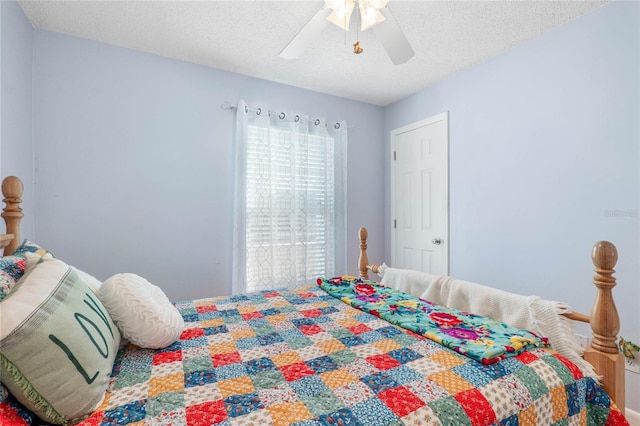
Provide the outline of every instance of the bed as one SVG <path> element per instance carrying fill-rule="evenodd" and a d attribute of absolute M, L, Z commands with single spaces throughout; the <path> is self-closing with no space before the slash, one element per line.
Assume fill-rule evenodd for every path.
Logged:
<path fill-rule="evenodd" d="M 41 315 L 38 324 L 47 322 L 40 310 L 17 321 L 12 332 L 2 331 L 0 415 L 1 425 L 47 424 L 17 400 L 37 405 L 40 416 L 56 423 L 76 423 L 82 425 L 397 425 L 532 425 L 567 424 L 624 425 L 624 367 L 615 343 L 619 324 L 611 292 L 616 280 L 612 275 L 617 256 L 614 245 L 600 241 L 594 248 L 596 299 L 591 315 L 567 314 L 573 319 L 590 322 L 595 335 L 584 356 L 602 377 L 601 384 L 586 375 L 570 360 L 549 348 L 541 336 L 533 336 L 532 344 L 515 351 L 508 344 L 499 357 L 476 359 L 431 340 L 431 332 L 423 332 L 424 316 L 413 321 L 420 326 L 411 330 L 396 325 L 406 320 L 410 311 L 421 311 L 444 322 L 442 330 L 449 330 L 451 318 L 479 318 L 466 312 L 437 311 L 444 308 L 371 281 L 367 273 L 380 270 L 376 264 L 369 266 L 365 228 L 360 230 L 359 276 L 327 277 L 300 287 L 170 303 L 180 317 L 180 333 L 158 348 L 142 348 L 131 343 L 112 349 L 106 341 L 121 334 L 97 297 L 101 291 L 91 276 L 56 259 L 41 248 L 20 238 L 22 184 L 15 176 L 3 180 L 5 233 L 0 239 L 4 250 L 3 265 L 4 281 L 16 281 L 11 288 L 4 282 L 6 295 L 0 304 L 4 328 L 15 299 L 29 303 L 27 295 L 55 270 L 61 277 L 51 289 L 68 288 L 56 303 L 60 306 L 67 293 L 79 292 L 80 307 L 73 307 L 74 321 L 84 338 L 92 336 L 91 345 L 102 355 L 96 364 L 75 350 L 66 326 L 55 326 L 19 356 L 22 343 L 22 325 Z M 64 370 L 70 368 L 83 386 L 70 385 Z M 98 385 L 98 401 L 88 395 L 96 389 L 82 390 L 89 381 Z M 39 365 L 33 374 L 43 376 L 33 380 L 23 371 Z M 92 411 L 78 415 L 77 405 L 86 404 Z M 519 343 L 527 331 L 514 331 Z M 66 416 L 56 411 L 58 406 L 72 413 Z"/>

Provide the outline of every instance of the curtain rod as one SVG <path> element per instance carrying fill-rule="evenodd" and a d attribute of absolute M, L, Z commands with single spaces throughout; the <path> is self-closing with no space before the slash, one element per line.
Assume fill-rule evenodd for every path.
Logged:
<path fill-rule="evenodd" d="M 228 101 L 226 101 L 221 105 L 221 109 L 226 110 L 237 110 L 238 107 L 237 104 L 233 104 Z M 273 114 L 277 114 L 280 119 L 284 119 L 287 115 L 283 112 L 278 113 L 270 110 L 268 111 L 269 117 Z M 336 130 L 340 128 L 340 123 L 337 122 L 333 125 Z M 322 122 L 316 118 L 313 123 L 317 126 Z M 261 108 L 256 109 L 252 111 L 257 111 L 259 116 L 261 112 Z M 299 121 L 299 117 L 297 114 L 296 117 L 295 122 Z M 351 130 L 354 126 L 348 126 L 348 129 Z"/>

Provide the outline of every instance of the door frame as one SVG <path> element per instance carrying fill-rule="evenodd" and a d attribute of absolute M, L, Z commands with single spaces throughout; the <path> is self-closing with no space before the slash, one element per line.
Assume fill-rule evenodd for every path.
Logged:
<path fill-rule="evenodd" d="M 399 135 L 436 122 L 441 121 L 445 121 L 445 131 L 446 135 L 445 148 L 446 153 L 443 166 L 445 171 L 445 183 L 446 201 L 444 204 L 446 211 L 444 212 L 445 224 L 445 233 L 444 238 L 446 242 L 446 250 L 445 254 L 446 260 L 446 274 L 450 274 L 450 224 L 449 215 L 450 211 L 449 160 L 450 155 L 449 146 L 450 135 L 449 124 L 449 111 L 444 112 L 410 124 L 394 129 L 390 131 L 390 193 L 391 204 L 390 208 L 391 218 L 390 228 L 391 240 L 391 266 L 395 265 L 396 250 L 396 234 L 394 224 L 396 216 L 395 183 L 396 165 L 394 159 L 394 153 L 397 143 L 395 138 Z"/>

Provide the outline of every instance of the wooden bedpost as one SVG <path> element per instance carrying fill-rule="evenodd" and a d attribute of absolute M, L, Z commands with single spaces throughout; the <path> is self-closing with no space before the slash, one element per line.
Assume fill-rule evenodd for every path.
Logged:
<path fill-rule="evenodd" d="M 617 310 L 612 295 L 612 290 L 616 285 L 616 278 L 612 276 L 618 257 L 616 247 L 608 241 L 600 241 L 593 246 L 592 257 L 596 274 L 593 279 L 594 284 L 597 288 L 597 292 L 590 316 L 590 323 L 593 333 L 593 338 L 589 347 L 585 350 L 584 359 L 594 366 L 599 375 L 603 376 L 602 385 L 604 389 L 624 414 L 625 410 L 625 377 L 624 360 L 619 351 L 616 340 L 620 327 L 620 322 Z"/>
<path fill-rule="evenodd" d="M 2 187 L 3 201 L 6 205 L 1 215 L 5 222 L 6 226 L 6 233 L 14 236 L 10 243 L 4 249 L 4 255 L 8 255 L 12 254 L 21 242 L 20 235 L 20 222 L 24 215 L 20 206 L 23 189 L 23 185 L 19 178 L 12 176 L 8 176 L 2 182 Z"/>
<path fill-rule="evenodd" d="M 367 247 L 367 241 L 368 233 L 366 227 L 361 227 L 358 232 L 360 243 L 360 252 L 358 264 L 359 270 L 359 277 L 369 280 L 367 264 L 368 266 L 368 259 L 366 251 Z"/>

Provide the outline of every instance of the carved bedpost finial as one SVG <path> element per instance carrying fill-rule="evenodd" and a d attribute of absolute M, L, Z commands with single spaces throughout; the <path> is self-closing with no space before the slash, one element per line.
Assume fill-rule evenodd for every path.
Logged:
<path fill-rule="evenodd" d="M 615 245 L 607 241 L 598 241 L 594 246 L 592 250 L 592 259 L 594 264 L 598 269 L 607 270 L 614 272 L 613 268 L 614 268 L 617 262 L 618 258 L 618 254 Z M 615 284 L 615 279 L 613 279 L 613 280 Z"/>
<path fill-rule="evenodd" d="M 607 241 L 599 241 L 593 246 L 592 257 L 596 274 L 593 278 L 593 282 L 597 289 L 596 297 L 591 311 L 590 322 L 593 333 L 593 338 L 589 347 L 585 350 L 584 359 L 591 363 L 603 377 L 602 386 L 623 412 L 625 408 L 624 381 L 624 360 L 618 349 L 616 342 L 620 326 L 619 316 L 612 295 L 612 290 L 616 285 L 616 279 L 613 275 L 618 256 L 616 248 L 613 244 Z"/>
<path fill-rule="evenodd" d="M 368 263 L 368 259 L 366 251 L 367 247 L 367 241 L 368 233 L 366 228 L 362 227 L 358 231 L 360 243 L 360 254 L 358 263 L 359 273 L 359 277 L 366 279 L 368 279 L 368 271 L 367 267 Z"/>
<path fill-rule="evenodd" d="M 598 290 L 597 296 L 591 312 L 591 326 L 594 333 L 594 338 L 592 344 L 595 348 L 608 353 L 618 353 L 618 349 L 616 341 L 620 326 L 619 318 L 615 304 L 612 295 L 612 290 L 616 285 L 616 278 L 612 276 L 615 271 L 614 268 L 618 259 L 617 249 L 613 244 L 607 241 L 599 241 L 594 246 L 592 252 L 592 260 L 596 268 L 595 269 L 596 274 L 593 279 L 594 284 Z"/>
<path fill-rule="evenodd" d="M 5 221 L 7 234 L 13 234 L 14 238 L 4 250 L 4 255 L 12 254 L 20 243 L 20 222 L 24 215 L 20 206 L 23 189 L 23 185 L 19 178 L 12 176 L 8 176 L 2 182 L 2 187 L 3 201 L 6 205 L 1 215 Z"/>

